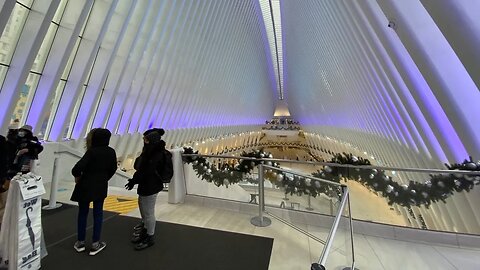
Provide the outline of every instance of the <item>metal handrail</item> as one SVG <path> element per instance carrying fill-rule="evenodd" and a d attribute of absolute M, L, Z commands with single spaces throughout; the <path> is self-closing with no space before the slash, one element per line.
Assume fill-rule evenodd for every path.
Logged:
<path fill-rule="evenodd" d="M 352 259 L 352 264 L 351 269 L 354 270 L 355 268 L 355 251 L 354 242 L 353 229 L 353 225 L 351 207 L 351 203 L 350 196 L 348 193 L 348 211 L 349 217 L 350 233 L 351 241 Z"/>
<path fill-rule="evenodd" d="M 317 263 L 312 264 L 312 269 L 326 269 L 317 267 L 324 267 L 326 262 L 336 234 L 342 214 L 346 206 L 348 207 L 349 215 L 350 230 L 352 257 L 352 262 L 351 269 L 355 269 L 355 258 L 352 219 L 349 191 L 347 187 L 338 183 L 288 170 L 264 164 L 264 163 L 269 162 L 312 165 L 317 166 L 325 166 L 364 170 L 367 169 L 373 169 L 385 171 L 412 172 L 419 173 L 454 174 L 473 175 L 478 176 L 480 175 L 480 171 L 451 170 L 443 169 L 402 168 L 396 167 L 386 167 L 370 165 L 361 165 L 343 164 L 324 162 L 303 161 L 267 158 L 248 157 L 240 156 L 218 155 L 186 154 L 182 154 L 182 157 L 199 157 L 225 159 L 230 159 L 256 161 L 263 161 L 261 167 L 282 171 L 293 174 L 339 186 L 342 186 L 344 190 L 339 208 L 334 220 L 334 223 L 330 230 L 326 243 L 319 260 Z M 263 212 L 265 211 L 264 207 L 263 198 L 260 198 L 259 207 L 259 217 L 254 217 L 262 221 L 265 219 Z M 260 190 L 259 193 L 263 195 L 263 187 L 258 186 Z M 263 173 L 258 177 L 263 179 Z M 264 226 L 263 221 L 260 225 Z"/>
<path fill-rule="evenodd" d="M 193 156 L 215 158 L 239 159 L 248 160 L 257 160 L 276 162 L 281 162 L 301 164 L 314 165 L 321 166 L 340 167 L 356 169 L 374 169 L 386 171 L 403 171 L 408 172 L 431 173 L 437 173 L 444 174 L 459 173 L 469 175 L 480 175 L 480 171 L 451 170 L 439 169 L 433 169 L 411 168 L 389 167 L 376 166 L 372 165 L 359 165 L 343 164 L 324 162 L 299 161 L 295 160 L 278 159 L 264 158 L 240 157 L 236 156 L 214 155 L 192 154 L 182 154 L 182 156 Z"/>
<path fill-rule="evenodd" d="M 256 226 L 260 226 L 262 227 L 270 225 L 271 221 L 263 215 L 265 211 L 264 192 L 263 177 L 264 179 L 264 168 L 270 169 L 301 176 L 333 185 L 342 187 L 343 193 L 339 208 L 336 214 L 333 225 L 331 228 L 322 253 L 318 262 L 320 264 L 312 264 L 312 269 L 317 269 L 318 266 L 324 267 L 335 237 L 343 211 L 348 206 L 349 215 L 350 229 L 352 256 L 352 269 L 354 269 L 355 263 L 354 251 L 353 232 L 352 220 L 349 193 L 348 187 L 339 183 L 319 178 L 285 169 L 263 164 L 259 164 L 258 168 L 259 188 L 259 215 L 251 219 L 251 223 Z M 276 162 L 285 162 L 285 160 L 277 159 L 244 157 L 228 156 L 210 155 L 188 154 L 182 154 L 182 156 L 197 156 L 215 158 L 224 158 L 250 160 L 259 161 L 257 160 Z M 319 163 L 296 161 L 293 163 L 321 164 Z M 340 166 L 343 167 L 358 167 L 365 168 L 362 166 L 353 166 Z M 333 166 L 340 165 L 340 164 L 325 163 Z"/>
<path fill-rule="evenodd" d="M 330 184 L 338 186 L 343 186 L 339 183 L 335 182 L 324 179 L 314 177 L 310 175 L 305 174 L 296 172 L 289 170 L 281 168 L 271 166 L 267 165 L 262 165 L 267 168 L 285 172 L 288 173 L 297 175 L 302 176 L 306 178 L 310 178 L 311 179 L 316 180 Z"/>
<path fill-rule="evenodd" d="M 333 240 L 336 234 L 340 220 L 341 217 L 348 200 L 349 196 L 349 192 L 348 187 L 344 186 L 344 189 L 343 187 L 344 192 L 342 196 L 342 200 L 336 216 L 332 227 L 327 238 L 326 244 L 323 250 L 322 249 L 322 253 L 318 262 L 321 266 L 325 267 L 325 264 L 332 245 L 333 244 Z M 351 227 L 350 228 L 353 236 L 353 232 Z M 350 217 L 351 219 L 351 214 Z"/>
<path fill-rule="evenodd" d="M 58 179 L 57 170 L 59 155 L 63 154 L 67 154 L 79 159 L 82 158 L 82 154 L 81 154 L 76 151 L 75 152 L 68 150 L 61 150 L 57 151 L 54 151 L 54 157 L 52 175 L 50 193 L 49 200 L 49 204 L 43 207 L 42 209 L 47 210 L 52 210 L 62 206 L 62 204 L 57 202 Z M 119 170 L 118 169 L 115 173 L 115 174 L 126 178 L 130 177 L 125 173 Z"/>

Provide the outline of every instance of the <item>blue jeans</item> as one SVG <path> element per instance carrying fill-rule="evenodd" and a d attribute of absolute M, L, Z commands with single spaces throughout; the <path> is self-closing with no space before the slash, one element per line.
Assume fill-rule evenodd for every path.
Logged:
<path fill-rule="evenodd" d="M 93 201 L 93 220 L 94 218 L 93 227 L 93 234 L 92 241 L 97 243 L 100 239 L 103 220 L 103 209 L 104 199 L 99 200 Z M 86 235 L 86 231 L 87 221 L 89 210 L 89 206 L 90 202 L 79 202 L 79 209 L 77 223 L 77 241 L 85 241 Z"/>

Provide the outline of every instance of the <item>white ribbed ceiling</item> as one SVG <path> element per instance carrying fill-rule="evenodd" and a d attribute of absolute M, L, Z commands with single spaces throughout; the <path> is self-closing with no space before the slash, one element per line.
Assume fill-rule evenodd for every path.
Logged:
<path fill-rule="evenodd" d="M 272 65 L 275 75 L 276 86 L 278 91 L 278 98 L 282 100 L 284 99 L 284 86 L 283 67 L 284 69 L 283 60 L 283 51 L 281 19 L 280 0 L 259 0 L 260 5 L 262 13 L 271 56 L 272 61 Z"/>
<path fill-rule="evenodd" d="M 141 132 L 154 125 L 173 130 L 233 126 L 257 126 L 272 118 L 278 100 L 306 130 L 324 134 L 360 146 L 360 138 L 380 137 L 439 161 L 459 161 L 471 155 L 480 160 L 480 126 L 477 119 L 480 114 L 480 23 L 478 19 L 479 1 L 467 0 L 232 0 L 54 0 L 12 1 L 0 3 L 0 84 L 0 122 L 2 131 L 15 119 L 33 126 L 35 133 L 46 139 L 56 141 L 66 138 L 82 138 L 91 127 L 106 127 L 118 134 Z"/>
<path fill-rule="evenodd" d="M 304 0 L 300 1 L 280 1 L 283 38 L 284 87 L 291 115 L 307 127 L 320 133 L 330 132 L 332 136 L 354 143 L 359 137 L 348 131 L 354 131 L 386 138 L 394 143 L 442 160 L 460 161 L 471 155 L 480 159 L 480 126 L 477 119 L 480 114 L 480 94 L 478 86 L 480 75 L 477 64 L 480 60 L 480 54 L 470 46 L 459 46 L 467 40 L 471 43 L 480 45 L 480 21 L 472 18 L 470 8 L 478 8 L 477 1 L 462 0 L 456 1 L 410 0 L 406 1 L 374 0 L 351 1 L 343 0 Z M 471 57 L 464 57 L 467 51 Z"/>

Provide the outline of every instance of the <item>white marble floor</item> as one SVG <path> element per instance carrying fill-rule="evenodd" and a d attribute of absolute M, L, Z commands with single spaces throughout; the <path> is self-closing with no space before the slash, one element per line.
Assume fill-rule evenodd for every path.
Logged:
<path fill-rule="evenodd" d="M 157 199 L 156 214 L 157 220 L 162 221 L 260 236 L 273 238 L 274 241 L 269 270 L 302 270 L 309 269 L 312 262 L 317 262 L 323 248 L 323 244 L 273 218 L 270 226 L 261 228 L 251 225 L 250 220 L 253 215 L 244 211 L 222 208 L 209 207 L 193 202 L 187 202 L 183 204 L 168 204 L 167 199 L 167 193 L 161 193 Z M 354 234 L 356 268 L 361 270 L 368 269 L 387 269 L 391 270 L 420 269 L 448 269 L 475 270 L 480 269 L 480 247 L 467 249 L 450 246 L 433 245 L 393 240 L 359 234 Z M 343 269 L 348 266 L 351 256 L 349 249 L 348 234 L 340 232 L 338 237 L 333 246 L 332 252 L 327 263 L 327 269 Z M 321 239 L 326 240 L 328 233 L 328 229 L 309 225 L 295 224 L 300 228 Z M 69 204 L 69 197 L 71 193 L 72 183 L 62 182 L 59 187 L 58 200 Z M 109 194 L 136 197 L 135 191 L 128 191 L 118 188 L 110 188 Z M 125 215 L 139 217 L 139 211 L 136 209 Z M 44 198 L 49 198 L 47 193 Z"/>

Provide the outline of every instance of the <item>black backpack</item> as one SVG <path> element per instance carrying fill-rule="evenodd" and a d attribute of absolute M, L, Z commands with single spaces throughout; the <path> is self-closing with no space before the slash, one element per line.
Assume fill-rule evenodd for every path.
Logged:
<path fill-rule="evenodd" d="M 173 168 L 172 153 L 165 149 L 163 153 L 163 161 L 162 163 L 156 172 L 158 176 L 164 184 L 165 183 L 170 183 L 170 182 L 173 177 L 174 172 Z"/>

